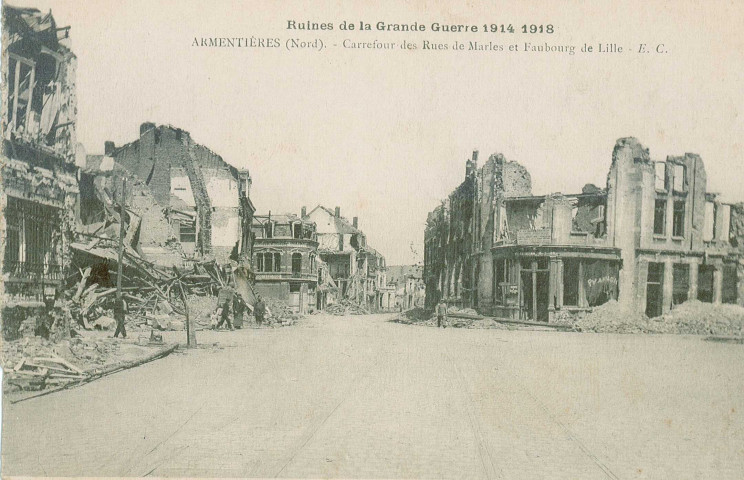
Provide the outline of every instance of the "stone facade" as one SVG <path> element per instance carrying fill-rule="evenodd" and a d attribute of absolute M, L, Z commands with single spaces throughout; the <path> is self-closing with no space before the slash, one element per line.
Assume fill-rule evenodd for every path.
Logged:
<path fill-rule="evenodd" d="M 338 290 L 329 300 L 329 304 L 344 297 L 373 311 L 385 310 L 391 308 L 391 290 L 387 285 L 386 265 L 384 257 L 367 243 L 366 235 L 358 228 L 358 218 L 354 217 L 351 223 L 341 215 L 339 206 L 332 210 L 319 205 L 303 217 L 315 223 L 317 227 L 318 251 L 320 257 L 328 266 L 329 272 Z"/>
<path fill-rule="evenodd" d="M 48 312 L 59 294 L 70 263 L 70 246 L 73 236 L 78 200 L 77 169 L 75 165 L 77 109 L 75 75 L 77 59 L 67 45 L 69 28 L 58 28 L 51 12 L 44 14 L 33 8 L 18 8 L 4 5 L 2 9 L 2 109 L 2 141 L 0 209 L 3 213 L 0 222 L 0 254 L 3 258 L 2 299 L 4 319 L 4 334 L 12 318 L 28 315 L 17 309 L 40 309 Z"/>
<path fill-rule="evenodd" d="M 314 223 L 291 214 L 275 215 L 254 215 L 252 226 L 252 234 L 254 238 L 253 263 L 255 271 L 255 290 L 258 295 L 279 300 L 287 304 L 297 313 L 303 314 L 322 308 L 323 296 L 317 289 L 323 266 L 318 260 L 318 245 Z"/>
<path fill-rule="evenodd" d="M 744 304 L 741 206 L 722 203 L 717 195 L 707 191 L 704 164 L 699 155 L 670 156 L 664 161 L 651 161 L 648 150 L 633 138 L 622 138 L 615 146 L 605 189 L 587 184 L 580 194 L 532 196 L 529 173 L 516 162 L 508 162 L 500 155 L 492 155 L 482 168 L 477 167 L 477 151 L 466 164 L 466 179 L 442 204 L 429 214 L 425 236 L 425 261 L 424 278 L 427 289 L 427 306 L 432 307 L 443 297 L 452 304 L 473 307 L 485 313 L 514 319 L 549 321 L 560 312 L 577 313 L 613 299 L 655 317 L 687 299 Z"/>
<path fill-rule="evenodd" d="M 163 226 L 151 232 L 143 229 L 140 237 L 143 247 L 142 255 L 158 264 L 173 265 L 172 252 L 161 250 L 172 234 L 179 244 L 178 249 L 183 258 L 180 262 L 191 260 L 203 261 L 213 259 L 222 264 L 232 261 L 250 263 L 252 243 L 250 227 L 255 210 L 250 199 L 251 178 L 247 170 L 239 170 L 224 161 L 218 154 L 193 141 L 189 132 L 170 126 L 157 126 L 151 123 L 142 123 L 138 140 L 117 148 L 112 142 L 106 142 L 104 155 L 101 164 L 112 163 L 124 170 L 149 191 L 148 195 L 170 224 L 170 230 Z"/>

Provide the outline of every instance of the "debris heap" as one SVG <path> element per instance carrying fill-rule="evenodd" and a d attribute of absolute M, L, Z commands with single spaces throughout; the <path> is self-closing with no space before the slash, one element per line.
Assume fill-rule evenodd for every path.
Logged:
<path fill-rule="evenodd" d="M 736 305 L 725 304 L 719 305 L 692 300 L 682 303 L 663 316 L 649 319 L 644 313 L 634 311 L 630 308 L 624 307 L 612 299 L 603 305 L 595 308 L 583 318 L 576 320 L 573 324 L 574 328 L 581 331 L 604 333 L 658 333 L 736 336 L 744 334 L 744 307 Z"/>
<path fill-rule="evenodd" d="M 354 303 L 347 299 L 343 299 L 338 302 L 326 307 L 325 311 L 330 314 L 338 316 L 353 315 L 365 315 L 370 314 L 369 310 L 362 306 Z"/>

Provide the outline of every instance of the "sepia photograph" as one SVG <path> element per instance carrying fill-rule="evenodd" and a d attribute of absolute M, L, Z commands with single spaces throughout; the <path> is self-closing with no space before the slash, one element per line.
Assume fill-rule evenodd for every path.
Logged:
<path fill-rule="evenodd" d="M 0 77 L 0 296 L 2 405 L 0 475 L 4 478 L 70 477 L 416 479 L 744 479 L 744 187 L 744 3 L 720 0 L 453 2 L 444 0 L 383 2 L 218 0 L 8 0 L 2 2 Z"/>

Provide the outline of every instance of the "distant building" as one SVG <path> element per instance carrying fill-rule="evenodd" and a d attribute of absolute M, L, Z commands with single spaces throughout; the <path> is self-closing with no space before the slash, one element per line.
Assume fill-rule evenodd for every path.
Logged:
<path fill-rule="evenodd" d="M 51 307 L 70 266 L 70 243 L 74 229 L 78 197 L 76 158 L 76 57 L 67 45 L 70 27 L 59 27 L 51 13 L 44 13 L 32 8 L 20 8 L 2 5 L 2 109 L 2 190 L 0 194 L 0 251 L 3 261 L 2 298 L 4 329 L 12 316 L 20 318 L 26 315 L 22 310 L 16 309 L 13 316 L 9 309 L 19 308 Z"/>
<path fill-rule="evenodd" d="M 295 312 L 302 314 L 324 307 L 326 286 L 324 272 L 327 267 L 319 260 L 317 250 L 318 245 L 314 223 L 293 214 L 275 215 L 254 215 L 252 225 L 252 234 L 254 238 L 253 263 L 255 274 L 255 290 L 258 295 L 279 300 L 291 306 Z"/>
<path fill-rule="evenodd" d="M 423 265 L 397 265 L 387 267 L 388 283 L 395 287 L 395 296 L 394 307 L 399 308 L 408 309 L 425 306 L 425 284 L 423 280 Z"/>
<path fill-rule="evenodd" d="M 374 311 L 391 308 L 391 291 L 387 287 L 386 266 L 384 257 L 367 243 L 366 236 L 358 227 L 358 218 L 354 217 L 351 223 L 341 215 L 340 206 L 332 210 L 322 206 L 317 206 L 305 216 L 317 226 L 318 252 L 322 260 L 328 265 L 329 273 L 338 289 L 338 295 Z"/>
<path fill-rule="evenodd" d="M 88 155 L 83 180 L 88 185 L 84 190 L 83 205 L 98 206 L 114 199 L 103 192 L 116 193 L 120 187 L 121 178 L 127 176 L 134 180 L 127 196 L 127 204 L 132 210 L 134 221 L 141 222 L 142 226 L 137 233 L 137 247 L 142 257 L 161 265 L 181 264 L 193 260 L 201 261 L 214 260 L 221 265 L 232 261 L 250 263 L 252 243 L 250 227 L 255 209 L 250 199 L 251 178 L 247 170 L 240 170 L 227 163 L 217 154 L 205 147 L 194 142 L 188 132 L 171 126 L 157 126 L 151 123 L 142 123 L 138 140 L 119 147 L 112 142 L 106 142 L 104 155 Z M 91 210 L 81 212 L 84 223 L 102 220 L 91 216 Z"/>
<path fill-rule="evenodd" d="M 559 312 L 574 314 L 613 299 L 656 317 L 689 298 L 707 302 L 744 304 L 744 234 L 742 205 L 725 204 L 706 189 L 707 179 L 702 159 L 694 154 L 667 157 L 666 161 L 652 161 L 648 150 L 633 138 L 618 139 L 604 190 L 588 184 L 579 194 L 531 195 L 531 177 L 523 166 L 493 154 L 481 169 L 477 166 L 477 151 L 467 163 L 465 180 L 428 218 L 425 237 L 426 306 L 433 307 L 440 298 L 498 316 L 549 322 Z"/>

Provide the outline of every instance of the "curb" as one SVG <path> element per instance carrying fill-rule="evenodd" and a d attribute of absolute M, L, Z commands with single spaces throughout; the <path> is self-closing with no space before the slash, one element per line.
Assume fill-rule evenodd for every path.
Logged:
<path fill-rule="evenodd" d="M 40 392 L 18 399 L 8 401 L 12 404 L 19 403 L 30 399 L 39 397 L 63 390 L 80 386 L 109 375 L 123 370 L 130 369 L 166 356 L 176 350 L 180 344 L 173 344 L 159 350 L 151 354 L 139 359 L 127 362 L 122 362 L 110 365 L 100 370 L 96 370 L 87 377 L 83 379 L 71 382 L 56 388 L 44 390 Z"/>

